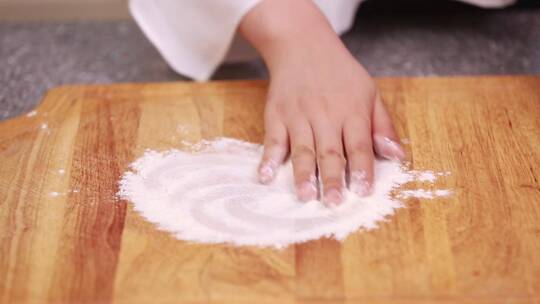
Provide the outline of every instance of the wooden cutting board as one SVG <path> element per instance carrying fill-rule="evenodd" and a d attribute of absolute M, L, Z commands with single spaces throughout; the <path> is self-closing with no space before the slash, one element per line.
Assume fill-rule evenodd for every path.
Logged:
<path fill-rule="evenodd" d="M 0 123 L 0 302 L 103 303 L 346 303 L 412 303 L 439 300 L 448 303 L 528 303 L 540 301 L 540 77 L 517 77 L 423 78 L 380 79 L 378 83 L 402 138 L 410 139 L 411 144 L 406 146 L 415 168 L 451 171 L 451 175 L 438 183 L 437 187 L 454 189 L 453 197 L 436 200 L 412 199 L 377 230 L 353 234 L 344 243 L 323 239 L 294 246 L 282 251 L 221 245 L 195 245 L 180 241 L 157 229 L 134 212 L 130 203 L 116 199 L 119 178 L 129 163 L 148 149 L 168 149 L 180 146 L 180 141 L 226 136 L 257 142 L 263 139 L 262 116 L 267 83 L 258 81 L 194 83 L 138 84 L 63 87 L 50 91 L 34 116 L 29 115 Z"/>

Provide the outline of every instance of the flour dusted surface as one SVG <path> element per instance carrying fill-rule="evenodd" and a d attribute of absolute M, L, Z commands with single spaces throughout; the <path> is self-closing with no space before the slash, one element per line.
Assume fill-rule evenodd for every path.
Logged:
<path fill-rule="evenodd" d="M 396 162 L 376 160 L 374 191 L 369 197 L 360 197 L 349 191 L 345 191 L 345 202 L 338 207 L 328 208 L 318 201 L 305 203 L 297 201 L 295 196 L 291 162 L 284 165 L 271 185 L 262 185 L 257 182 L 256 169 L 262 153 L 262 146 L 222 137 L 213 141 L 205 141 L 191 147 L 190 151 L 175 150 L 162 153 L 149 151 L 132 165 L 132 172 L 125 173 L 121 181 L 120 195 L 133 203 L 135 210 L 162 229 L 173 233 L 178 239 L 203 243 L 227 243 L 237 245 L 247 245 L 285 247 L 291 244 L 320 238 L 324 236 L 341 240 L 358 229 L 372 229 L 387 216 L 393 214 L 395 209 L 402 206 L 399 200 L 392 197 L 392 191 L 401 185 L 414 179 L 419 173 L 409 173 Z M 415 194 L 408 192 L 407 198 Z"/>

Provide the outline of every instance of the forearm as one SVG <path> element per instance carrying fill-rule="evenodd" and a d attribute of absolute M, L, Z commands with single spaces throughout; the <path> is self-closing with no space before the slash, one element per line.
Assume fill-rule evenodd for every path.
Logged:
<path fill-rule="evenodd" d="M 312 0 L 264 0 L 248 13 L 241 22 L 240 29 L 242 34 L 258 51 L 265 61 L 270 71 L 278 68 L 281 63 L 286 62 L 285 58 L 291 55 L 291 52 L 306 52 L 307 47 L 311 53 L 321 51 L 322 47 L 344 48 L 339 38 L 333 30 L 326 18 Z"/>

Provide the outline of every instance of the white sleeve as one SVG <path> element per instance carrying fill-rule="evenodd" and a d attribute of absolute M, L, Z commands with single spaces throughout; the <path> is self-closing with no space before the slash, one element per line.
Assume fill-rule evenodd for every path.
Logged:
<path fill-rule="evenodd" d="M 129 5 L 132 16 L 145 34 L 171 67 L 178 73 L 200 81 L 209 79 L 215 70 L 224 60 L 231 61 L 236 61 L 255 58 L 257 54 L 254 50 L 240 35 L 236 35 L 236 30 L 244 15 L 261 0 L 130 0 Z M 327 17 L 336 32 L 341 33 L 349 29 L 353 22 L 356 9 L 362 0 L 314 0 Z"/>
<path fill-rule="evenodd" d="M 505 7 L 513 4 L 517 1 L 515 0 L 459 0 L 459 1 L 475 5 L 480 7 L 487 8 L 496 8 Z"/>
<path fill-rule="evenodd" d="M 217 67 L 223 60 L 236 33 L 237 28 L 242 18 L 260 0 L 130 0 L 129 5 L 131 13 L 142 30 L 171 67 L 177 72 L 196 80 L 205 80 L 209 78 Z"/>
<path fill-rule="evenodd" d="M 141 29 L 158 50 L 170 66 L 178 73 L 199 81 L 207 80 L 211 77 L 215 70 L 224 60 L 231 61 L 237 61 L 255 58 L 257 55 L 255 51 L 237 32 L 237 28 L 245 14 L 261 0 L 130 0 L 129 4 L 131 13 Z M 333 28 L 338 34 L 342 34 L 352 26 L 357 9 L 362 0 L 314 0 L 329 21 Z M 482 7 L 500 7 L 512 4 L 517 0 L 458 0 Z"/>

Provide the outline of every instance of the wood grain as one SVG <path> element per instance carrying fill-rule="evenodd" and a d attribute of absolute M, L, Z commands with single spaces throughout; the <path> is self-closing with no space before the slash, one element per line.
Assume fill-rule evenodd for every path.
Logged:
<path fill-rule="evenodd" d="M 280 250 L 185 243 L 156 228 L 138 215 L 127 201 L 117 200 L 118 181 L 128 164 L 149 148 L 160 150 L 181 147 L 181 140 L 193 141 L 218 136 L 229 136 L 260 143 L 264 133 L 262 119 L 267 83 L 260 81 L 194 83 L 132 84 L 101 86 L 67 86 L 50 91 L 34 116 L 18 118 L 0 123 L 0 303 L 328 303 L 423 303 L 437 301 L 447 303 L 540 303 L 540 76 L 509 77 L 391 78 L 377 80 L 401 136 L 412 141 L 407 147 L 414 168 L 453 172 L 434 186 L 455 189 L 452 197 L 430 201 L 413 199 L 376 230 L 355 233 L 344 242 L 322 239 Z"/>

